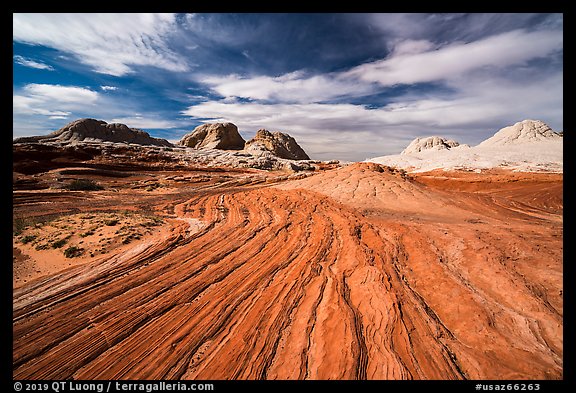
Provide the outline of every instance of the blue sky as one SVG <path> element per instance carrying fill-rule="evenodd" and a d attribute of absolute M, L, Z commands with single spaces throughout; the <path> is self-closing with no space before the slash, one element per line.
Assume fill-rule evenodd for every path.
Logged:
<path fill-rule="evenodd" d="M 13 14 L 13 137 L 47 134 L 78 118 L 89 117 L 143 129 L 154 136 L 176 141 L 202 122 L 228 121 L 235 123 L 246 140 L 260 128 L 290 133 L 313 159 L 361 160 L 381 155 L 398 153 L 415 137 L 438 135 L 475 145 L 503 127 L 525 119 L 540 119 L 558 131 L 563 130 L 563 14 L 238 14 Z"/>

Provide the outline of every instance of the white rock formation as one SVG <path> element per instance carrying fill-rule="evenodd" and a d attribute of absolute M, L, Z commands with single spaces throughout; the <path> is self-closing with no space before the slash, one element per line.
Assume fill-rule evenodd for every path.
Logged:
<path fill-rule="evenodd" d="M 421 152 L 425 150 L 433 150 L 437 151 L 442 150 L 449 150 L 454 147 L 460 146 L 460 144 L 456 141 L 444 138 L 437 136 L 429 136 L 431 137 L 417 138 L 415 139 L 400 153 L 401 155 L 417 153 Z"/>
<path fill-rule="evenodd" d="M 409 146 L 400 154 L 377 157 L 367 161 L 404 169 L 413 172 L 423 172 L 437 169 L 454 170 L 452 169 L 475 170 L 498 168 L 530 172 L 540 171 L 549 172 L 563 172 L 563 137 L 541 121 L 535 120 L 525 120 L 500 130 L 494 135 L 476 146 L 467 148 L 463 145 L 448 148 L 434 147 L 434 143 L 424 143 L 423 146 L 432 146 L 432 149 L 416 149 L 423 143 L 415 144 L 415 140 L 409 145 L 416 144 L 414 149 Z"/>
<path fill-rule="evenodd" d="M 539 120 L 525 120 L 501 129 L 492 137 L 487 139 L 477 146 L 482 147 L 513 145 L 545 141 L 550 141 L 556 139 L 562 139 L 561 135 L 555 132 L 546 124 Z"/>

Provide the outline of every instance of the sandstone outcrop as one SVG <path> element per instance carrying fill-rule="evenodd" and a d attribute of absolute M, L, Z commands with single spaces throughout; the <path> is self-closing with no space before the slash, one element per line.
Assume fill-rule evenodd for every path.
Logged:
<path fill-rule="evenodd" d="M 184 136 L 178 143 L 181 146 L 199 149 L 242 150 L 245 144 L 245 141 L 239 133 L 237 126 L 232 123 L 207 123 L 197 127 L 190 133 Z"/>
<path fill-rule="evenodd" d="M 309 160 L 310 158 L 302 148 L 298 144 L 294 138 L 287 134 L 276 131 L 277 132 L 271 132 L 265 129 L 260 129 L 257 132 L 255 137 L 247 142 L 246 143 L 245 150 L 256 155 L 264 155 L 269 152 L 275 156 L 286 159 L 295 160 Z"/>
<path fill-rule="evenodd" d="M 437 136 L 429 136 L 431 137 L 418 138 L 414 139 L 400 154 L 404 155 L 408 154 L 419 153 L 426 150 L 448 150 L 452 148 L 460 146 L 460 144 L 456 141 L 444 138 Z"/>
<path fill-rule="evenodd" d="M 437 169 L 452 170 L 464 169 L 478 171 L 496 168 L 527 172 L 563 172 L 563 133 L 555 132 L 543 122 L 538 120 L 525 120 L 501 129 L 491 137 L 472 147 L 439 137 L 417 138 L 400 154 L 381 156 L 366 160 L 369 161 L 404 169 L 410 172 L 428 171 Z"/>
<path fill-rule="evenodd" d="M 168 147 L 173 145 L 166 140 L 152 137 L 146 132 L 142 130 L 128 127 L 127 125 L 119 123 L 111 123 L 109 124 L 104 121 L 88 118 L 75 120 L 58 130 L 48 135 L 17 138 L 12 143 L 61 142 L 77 142 L 81 141 L 90 142 L 106 142 L 125 143 L 143 145 L 165 146 Z"/>
<path fill-rule="evenodd" d="M 546 141 L 559 140 L 563 136 L 555 132 L 545 123 L 539 120 L 525 120 L 501 129 L 490 138 L 487 139 L 478 145 L 480 147 L 499 146 L 514 145 Z"/>

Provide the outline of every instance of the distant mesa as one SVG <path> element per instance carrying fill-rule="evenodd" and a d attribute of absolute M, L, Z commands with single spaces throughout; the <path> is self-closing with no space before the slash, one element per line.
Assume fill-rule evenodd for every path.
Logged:
<path fill-rule="evenodd" d="M 525 120 L 501 129 L 495 134 L 478 145 L 480 147 L 488 147 L 514 145 L 537 142 L 556 140 L 562 138 L 562 135 L 554 131 L 545 123 L 539 120 Z"/>
<path fill-rule="evenodd" d="M 417 138 L 412 141 L 400 154 L 402 155 L 418 153 L 428 150 L 436 151 L 443 150 L 449 150 L 455 147 L 461 146 L 458 142 L 453 140 L 444 138 L 437 136 L 431 136 L 429 137 Z M 469 146 L 467 145 L 461 145 L 464 146 Z"/>
<path fill-rule="evenodd" d="M 93 142 L 104 142 L 127 143 L 142 145 L 164 146 L 168 147 L 173 145 L 165 139 L 151 137 L 148 133 L 142 130 L 134 128 L 130 128 L 124 124 L 114 123 L 109 124 L 104 121 L 94 119 L 86 118 L 74 121 L 55 131 L 48 135 L 40 136 L 23 137 L 15 139 L 13 143 L 57 142 L 74 142 L 78 141 Z"/>
<path fill-rule="evenodd" d="M 239 133 L 237 126 L 232 123 L 207 123 L 197 127 L 190 133 L 185 135 L 178 143 L 180 146 L 189 147 L 196 149 L 209 149 L 232 150 L 243 150 L 245 143 L 245 141 Z"/>
<path fill-rule="evenodd" d="M 271 132 L 265 129 L 261 129 L 257 131 L 256 136 L 245 144 L 245 150 L 255 155 L 270 153 L 277 157 L 292 160 L 309 160 L 310 158 L 302 148 L 298 144 L 294 138 L 287 134 L 276 131 L 277 132 Z"/>

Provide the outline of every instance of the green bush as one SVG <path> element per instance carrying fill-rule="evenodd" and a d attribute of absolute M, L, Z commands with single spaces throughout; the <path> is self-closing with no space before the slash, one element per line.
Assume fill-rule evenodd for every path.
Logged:
<path fill-rule="evenodd" d="M 67 243 L 67 239 L 59 239 L 61 240 L 54 241 L 51 245 L 52 248 L 57 249 L 55 248 L 60 248 L 66 244 Z"/>
<path fill-rule="evenodd" d="M 94 234 L 94 231 L 92 230 L 87 230 L 89 231 L 80 234 L 79 236 L 83 238 Z"/>
<path fill-rule="evenodd" d="M 72 258 L 80 256 L 84 251 L 84 249 L 76 246 L 71 246 L 64 250 L 64 254 L 66 258 Z"/>
<path fill-rule="evenodd" d="M 21 243 L 24 244 L 26 244 L 35 240 L 37 236 L 35 235 L 26 235 L 21 239 Z"/>
<path fill-rule="evenodd" d="M 16 235 L 20 235 L 24 229 L 26 229 L 29 225 L 29 221 L 21 217 L 15 217 L 13 221 L 13 234 Z"/>

